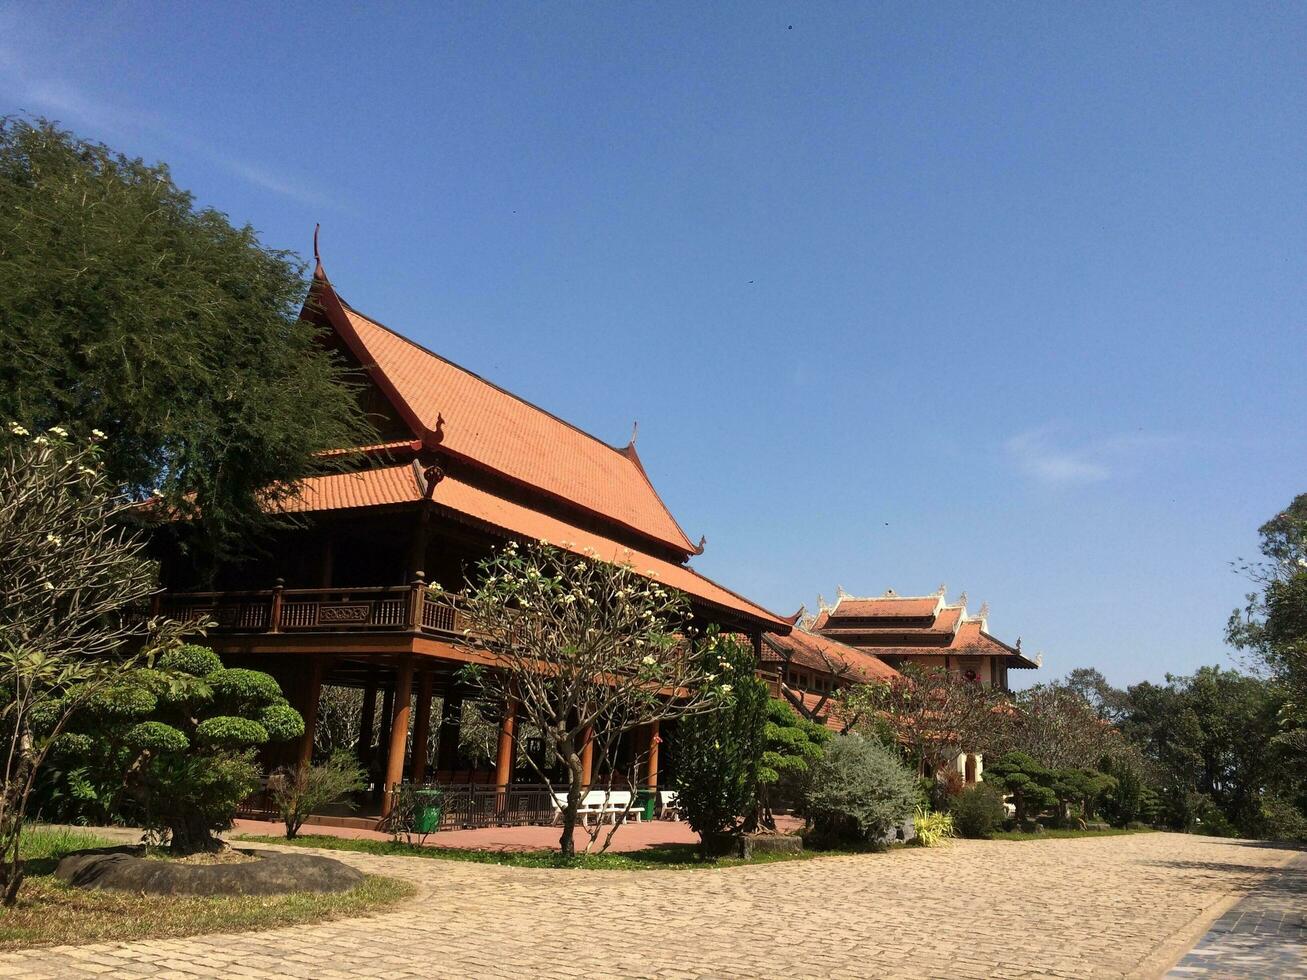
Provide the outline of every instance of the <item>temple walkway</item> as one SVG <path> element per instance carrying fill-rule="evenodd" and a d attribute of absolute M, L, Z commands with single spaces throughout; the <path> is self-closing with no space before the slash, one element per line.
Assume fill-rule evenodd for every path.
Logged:
<path fill-rule="evenodd" d="M 415 900 L 375 916 L 263 932 L 34 950 L 0 955 L 0 975 L 35 978 L 102 977 L 743 977 L 1084 977 L 1161 976 L 1236 898 L 1261 895 L 1297 852 L 1251 843 L 1161 833 L 1134 836 L 1030 842 L 955 842 L 948 847 L 715 870 L 622 872 L 558 871 L 333 852 L 362 870 L 410 879 L 419 887 Z"/>

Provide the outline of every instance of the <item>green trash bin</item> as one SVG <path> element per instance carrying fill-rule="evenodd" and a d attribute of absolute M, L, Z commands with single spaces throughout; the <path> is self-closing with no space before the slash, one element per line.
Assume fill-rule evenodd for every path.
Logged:
<path fill-rule="evenodd" d="M 642 818 L 646 821 L 651 821 L 655 819 L 656 813 L 657 795 L 656 791 L 647 789 L 638 791 L 637 796 L 637 805 L 642 811 Z"/>
<path fill-rule="evenodd" d="M 415 831 L 424 834 L 431 833 L 437 830 L 440 824 L 443 811 L 441 803 L 441 793 L 437 790 L 416 790 L 415 795 L 419 801 L 415 821 Z"/>

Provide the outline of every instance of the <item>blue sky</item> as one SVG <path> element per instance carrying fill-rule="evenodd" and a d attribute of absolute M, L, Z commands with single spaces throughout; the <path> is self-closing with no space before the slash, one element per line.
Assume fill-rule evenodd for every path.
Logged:
<path fill-rule="evenodd" d="M 999 5 L 641 4 L 334 5 L 0 4 L 0 110 L 44 114 L 127 152 L 166 161 L 199 199 L 259 228 L 266 243 L 307 253 L 315 221 L 332 281 L 351 302 L 406 334 L 617 445 L 639 419 L 639 448 L 657 486 L 690 535 L 710 538 L 698 568 L 784 613 L 824 592 L 928 594 L 941 583 L 991 605 L 991 631 L 1045 654 L 1044 680 L 1092 664 L 1120 684 L 1226 660 L 1222 626 L 1246 588 L 1227 563 L 1255 551 L 1257 526 L 1307 486 L 1302 374 L 1307 303 L 1307 6 L 1295 4 Z"/>

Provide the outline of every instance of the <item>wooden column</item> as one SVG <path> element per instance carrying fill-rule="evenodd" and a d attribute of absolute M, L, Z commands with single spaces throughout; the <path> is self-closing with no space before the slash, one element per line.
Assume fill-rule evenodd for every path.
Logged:
<path fill-rule="evenodd" d="M 593 757 L 594 753 L 593 732 L 593 726 L 587 726 L 582 733 L 582 747 L 581 751 L 582 781 L 585 786 L 589 787 L 593 779 Z"/>
<path fill-rule="evenodd" d="M 421 784 L 425 779 L 427 764 L 428 743 L 430 730 L 432 691 L 433 678 L 429 671 L 423 671 L 419 677 L 413 735 L 412 758 L 410 772 L 410 780 L 416 784 Z"/>
<path fill-rule="evenodd" d="M 647 789 L 657 790 L 658 781 L 660 737 L 659 732 L 660 726 L 659 721 L 655 720 L 648 725 L 648 737 L 649 741 L 646 765 L 646 778 L 645 783 Z"/>
<path fill-rule="evenodd" d="M 412 694 L 413 665 L 411 658 L 404 657 L 397 668 L 395 686 L 393 690 L 393 712 L 391 719 L 382 812 L 383 816 L 388 815 L 393 807 L 394 791 L 403 780 L 403 770 L 410 718 Z"/>
<path fill-rule="evenodd" d="M 454 771 L 458 765 L 463 700 L 461 694 L 451 687 L 446 693 L 442 703 L 441 719 L 437 747 L 436 771 Z"/>
<path fill-rule="evenodd" d="M 392 729 L 392 717 L 394 712 L 395 698 L 394 681 L 386 680 L 383 692 L 381 715 L 377 745 L 377 752 L 382 753 L 386 752 L 390 742 L 390 733 Z"/>
<path fill-rule="evenodd" d="M 375 726 L 377 681 L 375 669 L 369 669 L 363 693 L 358 744 L 358 757 L 361 766 L 365 769 L 370 768 L 373 752 L 373 731 Z"/>
<path fill-rule="evenodd" d="M 314 742 L 318 718 L 318 711 L 321 694 L 321 686 L 323 664 L 320 657 L 310 657 L 308 671 L 303 682 L 303 696 L 300 710 L 304 721 L 305 730 L 300 742 L 297 762 L 300 767 L 311 765 L 312 761 Z"/>
<path fill-rule="evenodd" d="M 499 733 L 495 783 L 497 787 L 505 787 L 511 783 L 514 759 L 514 751 L 516 711 L 516 702 L 511 699 L 504 706 Z"/>

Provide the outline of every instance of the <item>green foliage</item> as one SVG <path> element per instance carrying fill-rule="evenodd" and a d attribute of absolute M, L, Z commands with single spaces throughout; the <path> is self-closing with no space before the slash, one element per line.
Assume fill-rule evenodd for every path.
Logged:
<path fill-rule="evenodd" d="M 1059 803 L 1053 787 L 1056 778 L 1054 772 L 1038 762 L 1028 754 L 1020 751 L 1007 753 L 998 760 L 985 766 L 985 780 L 1000 783 L 1013 797 L 1013 802 L 1016 808 L 1016 819 L 1020 825 Z"/>
<path fill-rule="evenodd" d="M 916 844 L 923 847 L 937 847 L 946 840 L 955 836 L 955 828 L 953 816 L 949 813 L 931 812 L 919 806 L 916 811 L 913 823 Z"/>
<path fill-rule="evenodd" d="M 205 677 L 223 669 L 221 661 L 211 649 L 195 644 L 185 644 L 173 650 L 168 651 L 159 658 L 158 665 L 160 671 L 176 674 L 186 674 L 196 677 Z"/>
<path fill-rule="evenodd" d="M 245 718 L 233 716 L 217 716 L 200 721 L 195 727 L 196 744 L 217 748 L 246 748 L 264 744 L 268 741 L 268 732 L 259 722 Z"/>
<path fill-rule="evenodd" d="M 775 826 L 771 810 L 780 796 L 794 798 L 799 792 L 812 764 L 821 757 L 825 745 L 831 737 L 830 729 L 801 717 L 783 700 L 769 699 L 763 733 L 764 748 L 758 772 L 759 795 L 763 822 L 769 826 Z"/>
<path fill-rule="evenodd" d="M 0 363 L 0 418 L 15 419 L 38 431 L 70 418 L 108 433 L 104 457 L 111 482 L 139 493 L 161 488 L 171 506 L 198 520 L 185 525 L 199 534 L 187 539 L 207 567 L 246 548 L 259 529 L 280 520 L 260 506 L 259 493 L 289 494 L 297 480 L 340 462 L 314 453 L 373 441 L 341 359 L 316 341 L 316 329 L 297 318 L 306 290 L 303 265 L 290 253 L 263 248 L 251 227 L 234 227 L 220 211 L 196 208 L 192 196 L 175 185 L 167 166 L 124 157 L 45 122 L 0 121 L 0 345 L 9 353 Z"/>
<path fill-rule="evenodd" d="M 987 838 L 1001 826 L 1006 816 L 1002 794 L 987 781 L 968 786 L 952 800 L 950 811 L 957 834 L 965 838 L 980 839 Z"/>
<path fill-rule="evenodd" d="M 271 798 L 285 825 L 287 840 L 295 838 L 308 815 L 322 807 L 340 802 L 350 794 L 363 790 L 366 785 L 366 774 L 350 750 L 335 751 L 324 764 L 283 768 L 275 771 L 267 783 Z"/>
<path fill-rule="evenodd" d="M 897 754 L 879 743 L 854 734 L 834 737 L 828 744 L 822 757 L 812 765 L 805 792 L 804 810 L 812 821 L 816 839 L 826 841 L 855 841 L 879 843 L 914 810 L 916 803 L 916 779 L 913 773 L 902 765 Z"/>
<path fill-rule="evenodd" d="M 148 721 L 136 724 L 127 730 L 123 736 L 124 744 L 133 749 L 158 753 L 184 753 L 190 746 L 190 741 L 185 734 L 172 726 L 159 721 Z M 92 740 L 88 736 L 69 732 L 68 740 L 81 740 L 80 744 L 72 741 L 65 744 L 67 748 L 81 748 L 89 752 Z"/>
<path fill-rule="evenodd" d="M 1102 772 L 1086 769 L 1062 769 L 1054 772 L 1051 786 L 1065 818 L 1077 824 L 1083 824 L 1094 817 L 1100 800 L 1117 785 L 1115 778 Z"/>
<path fill-rule="evenodd" d="M 700 836 L 701 850 L 706 857 L 726 846 L 724 841 L 744 830 L 757 811 L 759 764 L 762 757 L 769 699 L 765 684 L 756 678 L 753 650 L 731 636 L 713 635 L 697 646 L 692 655 L 708 680 L 710 701 L 716 709 L 681 719 L 678 730 L 676 778 L 678 804 L 691 828 Z"/>
<path fill-rule="evenodd" d="M 286 702 L 274 678 L 257 671 L 225 669 L 211 650 L 185 647 L 175 656 L 161 657 L 156 669 L 131 671 L 102 698 L 92 699 L 93 709 L 76 714 L 54 753 L 60 776 L 49 795 L 65 819 L 83 814 L 141 822 L 145 828 L 170 837 L 174 850 L 185 852 L 214 847 L 213 832 L 229 826 L 237 804 L 257 787 L 260 774 L 252 749 L 271 741 L 286 741 L 304 734 L 303 719 Z M 212 668 L 204 677 L 194 673 L 207 667 Z"/>

